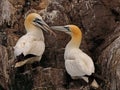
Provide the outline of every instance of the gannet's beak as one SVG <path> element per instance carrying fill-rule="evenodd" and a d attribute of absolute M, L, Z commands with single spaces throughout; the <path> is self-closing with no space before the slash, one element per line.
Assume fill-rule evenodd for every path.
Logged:
<path fill-rule="evenodd" d="M 60 31 L 64 32 L 68 34 L 71 34 L 70 27 L 68 26 L 51 26 L 52 31 L 53 30 Z"/>
<path fill-rule="evenodd" d="M 36 18 L 33 22 L 34 25 L 47 32 L 50 31 L 48 32 L 52 33 L 55 37 L 56 35 L 51 29 L 42 19 Z"/>

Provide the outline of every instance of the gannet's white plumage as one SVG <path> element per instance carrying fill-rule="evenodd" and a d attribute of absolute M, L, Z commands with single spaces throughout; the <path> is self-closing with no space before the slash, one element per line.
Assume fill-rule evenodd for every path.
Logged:
<path fill-rule="evenodd" d="M 35 57 L 24 60 L 21 61 L 16 63 L 15 66 L 15 67 L 19 67 L 27 63 L 31 63 L 35 61 L 40 61 L 40 60 L 45 49 L 44 36 L 42 30 L 49 31 L 49 28 L 47 24 L 43 21 L 41 16 L 40 15 L 35 13 L 30 13 L 32 14 L 29 14 L 26 18 L 24 23 L 26 31 L 28 32 L 20 38 L 16 44 L 14 48 L 14 52 L 15 56 L 16 57 L 22 54 L 25 56 L 29 55 L 30 54 L 35 55 Z"/>
<path fill-rule="evenodd" d="M 71 37 L 71 39 L 67 45 L 66 44 L 64 56 L 65 62 L 65 66 L 66 70 L 70 76 L 74 79 L 83 78 L 87 83 L 88 81 L 88 77 L 85 77 L 85 75 L 92 75 L 90 74 L 94 73 L 95 70 L 93 62 L 91 58 L 91 57 L 86 54 L 81 50 L 79 48 L 81 42 L 82 36 L 81 30 L 76 26 L 74 25 L 68 25 L 64 26 L 52 26 L 51 28 L 54 30 L 62 31 L 70 35 Z"/>

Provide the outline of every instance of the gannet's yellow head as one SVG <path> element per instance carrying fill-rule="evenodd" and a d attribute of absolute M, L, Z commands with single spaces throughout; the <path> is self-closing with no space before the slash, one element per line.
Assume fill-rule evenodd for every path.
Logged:
<path fill-rule="evenodd" d="M 72 38 L 69 44 L 70 46 L 71 48 L 71 46 L 79 48 L 81 41 L 82 37 L 82 33 L 78 26 L 74 25 L 67 25 L 65 26 L 52 26 L 51 29 L 55 30 L 62 31 L 70 35 Z"/>
<path fill-rule="evenodd" d="M 40 15 L 36 13 L 30 13 L 26 18 L 24 24 L 27 31 L 27 32 L 35 30 L 39 30 L 40 29 L 41 30 L 48 31 L 53 33 L 53 31 L 49 29 L 51 28 L 45 23 Z"/>
<path fill-rule="evenodd" d="M 73 37 L 78 37 L 82 38 L 82 33 L 79 27 L 75 25 L 67 25 L 63 26 L 52 26 L 51 28 L 54 30 L 62 31 L 72 36 Z"/>

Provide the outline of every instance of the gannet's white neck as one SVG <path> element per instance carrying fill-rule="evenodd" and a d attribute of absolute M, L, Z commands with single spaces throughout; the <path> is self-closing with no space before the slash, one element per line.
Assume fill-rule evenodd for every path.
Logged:
<path fill-rule="evenodd" d="M 71 47 L 71 49 L 74 48 L 79 48 L 81 42 L 81 38 L 79 37 L 72 37 L 72 38 L 67 45 L 67 46 L 65 47 L 70 49 Z"/>
<path fill-rule="evenodd" d="M 78 33 L 72 33 L 71 37 L 72 37 L 68 44 L 67 44 L 66 48 L 70 48 L 68 49 L 73 48 L 79 48 L 79 47 L 81 43 L 82 35 L 81 31 L 76 32 Z"/>
<path fill-rule="evenodd" d="M 69 43 L 67 44 L 67 46 L 66 46 L 67 48 L 79 48 L 81 41 L 79 37 L 78 38 L 75 37 L 72 37 L 72 39 L 69 41 Z M 79 39 L 78 38 L 79 38 Z"/>
<path fill-rule="evenodd" d="M 38 39 L 44 41 L 44 37 L 43 32 L 40 28 L 37 30 L 35 29 L 29 32 L 27 32 L 27 33 L 32 35 Z"/>

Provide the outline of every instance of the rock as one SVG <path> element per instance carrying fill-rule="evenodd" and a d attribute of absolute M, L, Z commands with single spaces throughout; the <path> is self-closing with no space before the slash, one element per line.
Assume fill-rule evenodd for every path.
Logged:
<path fill-rule="evenodd" d="M 9 84 L 10 89 L 15 90 L 32 90 L 30 89 L 37 90 L 45 89 L 60 90 L 67 90 L 63 86 L 66 82 L 65 68 L 64 63 L 64 48 L 70 39 L 69 36 L 61 32 L 56 31 L 57 37 L 55 37 L 44 32 L 46 49 L 38 67 L 34 68 L 33 67 L 31 71 L 27 71 L 26 67 L 22 68 L 24 72 L 20 73 L 15 71 L 11 71 L 11 64 L 14 60 L 13 47 L 18 39 L 25 34 L 24 19 L 27 14 L 31 12 L 35 12 L 40 14 L 49 26 L 58 25 L 74 24 L 78 25 L 81 29 L 83 33 L 83 38 L 82 43 L 80 48 L 85 52 L 92 57 L 96 67 L 96 74 L 100 74 L 103 79 L 98 82 L 101 88 L 105 90 L 114 90 L 119 89 L 120 85 L 119 84 L 119 55 L 120 57 L 119 48 L 120 29 L 119 21 L 120 13 L 119 0 L 99 0 L 101 1 L 93 0 L 16 0 L 18 1 L 12 0 L 1 0 L 0 8 L 0 20 L 1 18 L 0 27 L 0 44 L 1 54 L 0 60 L 1 64 L 0 75 L 6 75 L 4 78 L 0 78 L 0 89 L 3 88 L 8 89 L 8 77 L 10 81 Z M 90 89 L 89 85 L 83 86 L 81 80 L 77 81 L 73 81 L 71 86 L 68 90 L 88 90 Z M 11 72 L 7 77 L 7 72 L 6 68 Z M 3 61 L 7 63 L 6 65 L 3 65 Z M 9 77 L 10 74 L 10 79 Z"/>
<path fill-rule="evenodd" d="M 11 3 L 7 0 L 1 0 L 0 7 L 1 7 L 0 10 L 1 8 L 0 12 L 1 10 L 0 17 L 1 21 L 0 19 L 0 25 L 1 25 L 5 23 L 5 20 L 8 24 L 9 25 L 14 25 L 12 24 L 16 21 L 16 17 L 14 17 L 16 10 Z"/>
<path fill-rule="evenodd" d="M 50 0 L 41 0 L 41 2 L 40 2 L 38 7 L 41 9 L 45 9 L 47 6 L 48 8 L 48 6 L 50 2 Z"/>
<path fill-rule="evenodd" d="M 14 47 L 19 38 L 20 37 L 13 32 L 17 31 L 13 29 L 8 29 L 7 31 L 6 29 L 7 40 L 7 44 L 10 46 Z"/>
<path fill-rule="evenodd" d="M 77 2 L 77 3 L 73 1 L 74 8 L 71 10 L 70 15 L 72 18 L 74 15 L 74 19 L 73 17 L 72 20 L 74 23 L 82 28 L 83 28 L 83 32 L 85 32 L 84 34 L 86 35 L 84 35 L 87 45 L 88 43 L 88 49 L 92 52 L 94 51 L 96 47 L 97 47 L 102 43 L 103 43 L 104 38 L 105 34 L 106 34 L 112 31 L 114 27 L 115 23 L 116 24 L 114 20 L 114 16 L 112 16 L 110 10 L 108 9 L 99 1 L 92 0 L 87 2 L 87 1 L 82 0 L 82 1 Z M 98 41 L 97 43 L 98 40 L 94 40 L 97 39 L 99 38 L 99 43 Z M 109 18 L 109 22 L 108 20 Z M 102 12 L 104 13 L 101 13 Z"/>
<path fill-rule="evenodd" d="M 22 5 L 26 2 L 23 0 L 18 0 L 16 1 L 12 0 L 8 0 L 11 4 L 15 6 L 18 5 Z"/>
<path fill-rule="evenodd" d="M 5 47 L 1 45 L 0 46 L 0 88 L 2 88 L 6 90 L 8 90 L 8 86 L 9 82 L 8 83 L 9 78 L 8 71 L 8 66 L 7 68 L 8 64 L 8 56 L 6 47 Z"/>
<path fill-rule="evenodd" d="M 101 54 L 98 59 L 98 61 L 97 61 L 100 66 L 101 64 L 101 67 L 102 73 L 101 73 L 105 80 L 105 84 L 106 83 L 104 87 L 105 90 L 116 90 L 120 88 L 119 84 L 120 85 L 119 81 L 120 79 L 120 72 L 119 67 L 120 69 L 119 65 L 120 66 L 119 60 L 120 62 L 120 48 L 119 50 L 120 46 L 119 44 L 120 42 L 120 37 L 117 37 L 111 44 L 105 47 L 101 53 Z"/>
<path fill-rule="evenodd" d="M 16 85 L 12 87 L 13 89 L 22 90 L 27 90 L 25 89 L 30 90 L 45 90 L 43 89 L 50 90 L 48 89 L 52 90 L 62 89 L 64 90 L 65 88 L 64 89 L 64 84 L 66 84 L 65 80 L 65 76 L 64 73 L 65 75 L 65 70 L 61 69 L 51 68 L 46 68 L 39 67 L 35 68 L 31 70 L 26 71 L 21 73 L 18 73 L 18 72 L 15 74 L 14 83 L 16 83 Z M 21 86 L 22 84 L 22 88 Z"/>
<path fill-rule="evenodd" d="M 44 68 L 44 69 L 39 67 L 32 72 L 34 72 L 33 77 L 33 90 L 35 89 L 36 90 L 40 90 L 38 89 L 42 90 L 39 88 L 44 88 L 42 89 L 46 88 L 47 90 L 50 89 L 54 90 L 55 89 L 56 90 L 58 88 L 64 88 L 63 85 L 65 84 L 65 80 L 64 73 L 65 75 L 64 71 L 65 72 L 63 69 L 49 68 Z"/>

